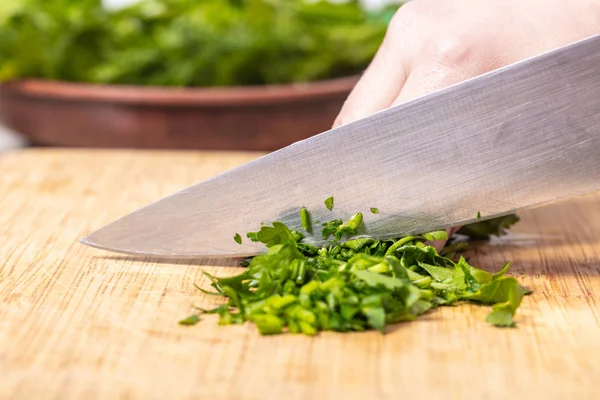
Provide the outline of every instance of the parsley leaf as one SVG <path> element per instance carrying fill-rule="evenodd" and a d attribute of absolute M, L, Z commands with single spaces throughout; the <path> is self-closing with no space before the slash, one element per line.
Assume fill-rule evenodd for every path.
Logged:
<path fill-rule="evenodd" d="M 345 223 L 342 224 L 337 227 L 337 231 L 335 232 L 335 236 L 338 240 L 344 235 L 349 235 L 357 233 L 357 229 L 359 228 L 363 221 L 363 217 L 362 213 L 356 213 Z"/>
<path fill-rule="evenodd" d="M 200 320 L 199 316 L 196 314 L 192 315 L 190 315 L 190 316 L 180 321 L 179 320 L 179 324 L 184 325 L 193 325 L 197 324 Z"/>
<path fill-rule="evenodd" d="M 465 249 L 460 243 L 446 243 L 445 251 L 439 252 L 426 242 L 448 239 L 444 230 L 386 240 L 363 237 L 342 241 L 342 236 L 355 234 L 363 222 L 362 213 L 356 213 L 345 223 L 338 219 L 323 223 L 322 235 L 324 239 L 332 238 L 322 248 L 303 242 L 304 236 L 279 222 L 261 226 L 259 231 L 246 234 L 251 240 L 263 243 L 267 248 L 265 253 L 242 261 L 247 268 L 236 276 L 218 278 L 206 273 L 214 290 L 210 292 L 200 288 L 203 293 L 223 297 L 225 303 L 210 310 L 198 309 L 199 313 L 179 322 L 185 326 L 198 323 L 201 313 L 218 314 L 220 325 L 253 322 L 262 335 L 280 334 L 285 332 L 314 335 L 321 331 L 351 332 L 374 329 L 384 334 L 387 324 L 411 321 L 435 308 L 463 302 L 475 302 L 493 308 L 485 321 L 497 327 L 515 327 L 514 317 L 524 295 L 530 292 L 521 286 L 515 278 L 506 275 L 511 263 L 507 263 L 495 274 L 472 266 L 462 255 L 456 260 L 454 256 Z M 308 210 L 300 211 L 301 222 L 305 226 Z"/>
<path fill-rule="evenodd" d="M 279 244 L 283 244 L 291 241 L 295 241 L 294 235 L 288 228 L 285 224 L 278 222 L 274 222 L 271 227 L 269 226 L 262 226 L 258 232 L 252 232 L 248 234 L 249 239 L 255 238 L 255 241 L 262 242 L 268 247 L 270 247 Z"/>
<path fill-rule="evenodd" d="M 520 304 L 525 292 L 516 279 L 511 277 L 502 276 L 490 282 L 484 284 L 474 293 L 466 295 L 463 298 L 493 305 L 493 311 L 487 316 L 487 321 L 495 325 L 500 326 L 511 327 L 515 325 L 513 319 L 515 313 Z"/>
<path fill-rule="evenodd" d="M 520 220 L 517 215 L 512 214 L 503 217 L 495 218 L 466 225 L 460 228 L 457 233 L 468 236 L 470 238 L 476 240 L 484 240 L 489 239 L 490 236 L 500 236 L 506 234 L 507 229 L 509 228 Z"/>
<path fill-rule="evenodd" d="M 421 234 L 421 236 L 428 240 L 428 241 L 443 240 L 447 240 L 448 238 L 447 231 L 445 230 L 437 230 L 439 231 L 435 231 Z"/>
<path fill-rule="evenodd" d="M 240 244 L 242 243 L 242 239 L 239 233 L 237 233 L 234 235 L 234 239 L 236 243 Z"/>
<path fill-rule="evenodd" d="M 322 239 L 326 239 L 330 236 L 336 234 L 340 225 L 342 225 L 342 220 L 336 219 L 337 220 L 333 220 L 323 223 L 322 226 L 323 226 L 322 233 Z"/>
<path fill-rule="evenodd" d="M 306 231 L 310 233 L 312 232 L 312 226 L 310 218 L 308 211 L 304 206 L 300 210 L 300 217 L 302 228 Z"/>
<path fill-rule="evenodd" d="M 329 196 L 324 202 L 325 205 L 327 209 L 331 211 L 333 208 L 334 204 L 334 200 L 333 196 Z"/>

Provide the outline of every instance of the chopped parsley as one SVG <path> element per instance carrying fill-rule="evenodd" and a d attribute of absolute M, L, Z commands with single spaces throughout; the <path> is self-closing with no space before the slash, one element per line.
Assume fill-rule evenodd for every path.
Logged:
<path fill-rule="evenodd" d="M 300 217 L 302 228 L 309 233 L 312 232 L 312 225 L 310 220 L 310 216 L 307 209 L 303 206 L 300 210 Z"/>
<path fill-rule="evenodd" d="M 334 204 L 334 200 L 333 196 L 329 196 L 324 202 L 325 205 L 327 209 L 331 211 L 333 208 Z"/>
<path fill-rule="evenodd" d="M 304 236 L 277 221 L 270 226 L 263 225 L 258 232 L 252 232 L 246 235 L 254 241 L 263 243 L 267 248 L 265 253 L 242 261 L 247 268 L 240 275 L 219 278 L 206 273 L 216 294 L 225 298 L 225 303 L 210 310 L 203 310 L 179 322 L 185 326 L 198 323 L 201 314 L 219 314 L 221 325 L 253 322 L 261 334 L 299 333 L 314 335 L 321 331 L 347 332 L 374 329 L 384 333 L 387 325 L 412 320 L 438 307 L 470 302 L 491 306 L 491 311 L 485 320 L 496 327 L 515 327 L 514 316 L 524 296 L 530 292 L 514 278 L 505 275 L 511 264 L 507 262 L 497 273 L 493 274 L 473 266 L 460 254 L 466 250 L 466 241 L 451 241 L 439 252 L 428 242 L 448 239 L 444 230 L 386 240 L 377 240 L 367 237 L 351 238 L 363 224 L 363 215 L 357 212 L 345 222 L 339 219 L 322 223 L 321 236 L 329 241 L 322 248 L 303 242 Z M 301 220 L 308 216 L 308 210 L 299 212 Z"/>

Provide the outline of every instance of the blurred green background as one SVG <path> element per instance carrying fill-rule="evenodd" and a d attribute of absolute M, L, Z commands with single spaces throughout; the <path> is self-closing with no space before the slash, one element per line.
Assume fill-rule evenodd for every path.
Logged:
<path fill-rule="evenodd" d="M 38 78 L 77 82 L 166 86 L 220 86 L 270 84 L 314 81 L 356 74 L 364 68 L 374 55 L 385 33 L 389 20 L 400 4 L 396 2 L 380 7 L 368 7 L 360 1 L 268 0 L 142 0 L 131 5 L 118 8 L 103 6 L 102 0 L 18 0 L 2 3 L 0 10 L 0 81 L 21 78 Z"/>

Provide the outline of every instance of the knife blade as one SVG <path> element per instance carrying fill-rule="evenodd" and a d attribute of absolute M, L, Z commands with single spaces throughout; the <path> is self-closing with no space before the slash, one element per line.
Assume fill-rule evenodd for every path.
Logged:
<path fill-rule="evenodd" d="M 233 235 L 258 230 L 262 223 L 283 222 L 293 229 L 302 230 L 298 210 L 304 206 L 310 211 L 313 221 L 346 220 L 355 212 L 363 212 L 364 223 L 358 235 L 382 239 L 458 226 L 487 219 L 600 189 L 600 34 L 528 59 L 499 69 L 298 142 L 178 192 L 125 216 L 82 239 L 83 244 L 115 252 L 168 258 L 225 257 L 242 257 L 264 252 L 264 246 L 245 239 L 241 245 L 234 241 Z M 322 243 L 319 226 L 304 241 L 317 244 Z M 328 196 L 334 196 L 335 206 L 331 212 L 322 203 Z M 378 214 L 369 213 L 371 206 L 380 209 Z"/>

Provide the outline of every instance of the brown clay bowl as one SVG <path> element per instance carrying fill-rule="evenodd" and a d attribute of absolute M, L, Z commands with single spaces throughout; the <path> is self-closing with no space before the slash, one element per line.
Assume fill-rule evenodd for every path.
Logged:
<path fill-rule="evenodd" d="M 97 85 L 29 80 L 11 82 L 0 85 L 0 122 L 25 136 L 33 145 L 70 147 L 245 150 L 272 151 L 322 132 L 330 128 L 345 99 L 356 82 L 357 76 L 339 79 L 303 84 L 217 88 L 170 88 Z"/>

